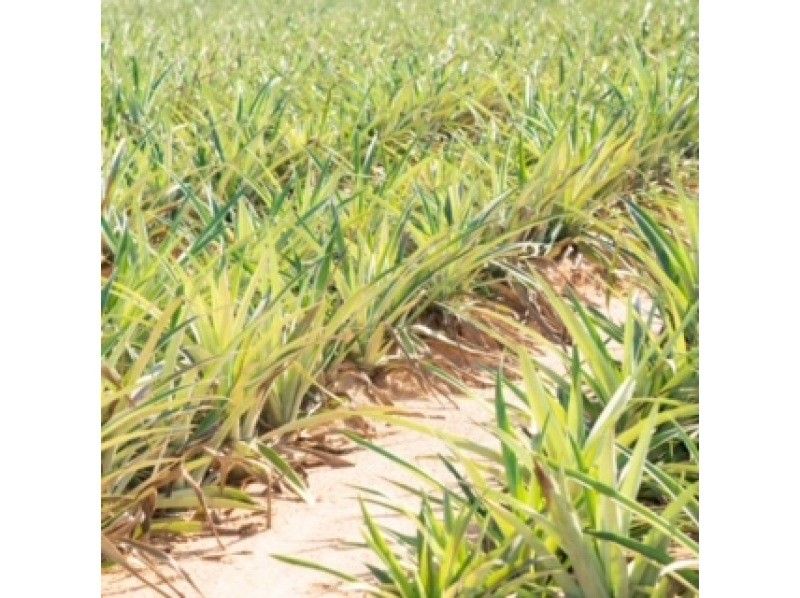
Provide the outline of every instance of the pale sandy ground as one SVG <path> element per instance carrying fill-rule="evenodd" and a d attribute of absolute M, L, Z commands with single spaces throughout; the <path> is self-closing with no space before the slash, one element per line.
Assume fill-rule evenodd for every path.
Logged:
<path fill-rule="evenodd" d="M 338 580 L 324 573 L 283 563 L 272 558 L 273 553 L 295 556 L 356 575 L 366 574 L 366 562 L 375 562 L 369 550 L 342 544 L 362 541 L 362 519 L 355 486 L 361 486 L 384 492 L 396 504 L 416 512 L 419 506 L 418 497 L 397 488 L 389 480 L 397 480 L 419 488 L 421 482 L 410 473 L 372 451 L 360 450 L 345 457 L 355 466 L 343 468 L 320 467 L 309 470 L 309 486 L 316 502 L 310 504 L 284 499 L 274 500 L 272 528 L 249 537 L 223 538 L 229 554 L 220 560 L 203 559 L 202 551 L 219 553 L 213 538 L 200 538 L 176 545 L 172 554 L 208 598 L 292 598 L 338 596 L 348 595 L 335 586 Z M 453 403 L 421 398 L 399 402 L 398 407 L 423 413 L 428 417 L 425 423 L 494 448 L 498 443 L 489 433 L 485 424 L 493 419 L 493 407 L 487 400 L 492 392 L 473 391 L 474 398 L 458 398 Z M 440 481 L 453 479 L 435 455 L 448 452 L 442 441 L 404 428 L 381 426 L 376 443 L 423 468 Z M 103 597 L 142 598 L 159 595 L 130 575 L 120 572 L 103 575 Z M 408 530 L 408 522 L 376 506 L 369 508 L 380 522 L 395 528 Z M 624 302 L 614 301 L 604 309 L 617 321 L 624 319 Z M 187 596 L 197 595 L 186 582 L 170 576 L 176 587 Z M 552 355 L 540 356 L 536 360 L 554 369 L 561 369 L 560 362 Z M 162 585 L 165 592 L 175 595 Z"/>
<path fill-rule="evenodd" d="M 413 474 L 392 464 L 385 458 L 370 450 L 359 450 L 346 456 L 355 466 L 344 468 L 315 467 L 309 471 L 309 486 L 316 502 L 309 504 L 281 499 L 274 501 L 273 528 L 250 537 L 223 540 L 231 554 L 220 561 L 210 561 L 197 554 L 200 550 L 218 551 L 213 539 L 203 538 L 176 545 L 173 555 L 201 589 L 207 598 L 256 597 L 282 598 L 338 596 L 347 595 L 329 585 L 336 579 L 323 573 L 282 563 L 272 558 L 269 554 L 277 553 L 295 556 L 358 575 L 368 572 L 364 562 L 372 562 L 370 553 L 365 549 L 343 546 L 343 542 L 361 542 L 362 517 L 357 497 L 360 492 L 351 486 L 361 486 L 384 492 L 395 503 L 416 512 L 419 506 L 418 497 L 395 487 L 389 479 L 419 487 L 421 483 Z M 427 400 L 402 401 L 401 408 L 423 412 L 429 418 L 423 421 L 443 431 L 464 436 L 490 446 L 497 443 L 483 426 L 493 418 L 492 405 L 479 398 L 459 398 L 458 406 Z M 381 426 L 376 443 L 421 467 L 441 481 L 453 479 L 435 455 L 448 452 L 442 441 L 404 428 Z M 159 596 L 133 577 L 122 572 L 103 575 L 103 596 L 124 598 Z M 406 522 L 376 506 L 370 506 L 370 511 L 381 522 L 401 530 Z M 174 584 L 188 596 L 197 595 L 186 583 L 176 580 Z"/>

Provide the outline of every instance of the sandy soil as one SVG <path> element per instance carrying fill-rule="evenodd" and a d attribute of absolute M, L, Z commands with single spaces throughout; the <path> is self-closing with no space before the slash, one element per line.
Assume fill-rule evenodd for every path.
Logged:
<path fill-rule="evenodd" d="M 417 497 L 394 486 L 390 479 L 418 487 L 421 482 L 410 473 L 392 465 L 387 459 L 370 450 L 359 450 L 346 456 L 355 466 L 343 468 L 320 467 L 309 470 L 309 486 L 316 501 L 312 504 L 285 499 L 274 500 L 272 529 L 249 537 L 224 540 L 229 554 L 220 560 L 207 560 L 202 553 L 220 553 L 213 538 L 202 538 L 178 544 L 172 554 L 208 598 L 251 597 L 277 598 L 335 596 L 345 595 L 339 588 L 330 586 L 337 581 L 324 573 L 285 564 L 272 558 L 271 553 L 292 555 L 358 575 L 368 572 L 365 565 L 372 555 L 365 549 L 346 546 L 345 542 L 361 542 L 362 520 L 355 486 L 368 487 L 386 494 L 395 503 L 416 512 L 419 501 Z M 480 397 L 459 399 L 458 406 L 422 400 L 403 401 L 402 407 L 422 412 L 427 417 L 423 421 L 444 431 L 465 436 L 488 445 L 495 441 L 482 425 L 493 418 L 492 406 Z M 447 451 L 440 440 L 403 428 L 380 426 L 377 443 L 404 458 L 419 465 L 438 479 L 445 480 L 451 477 L 435 456 Z M 103 575 L 103 597 L 159 596 L 133 577 L 122 572 Z M 401 530 L 405 521 L 376 506 L 369 509 L 380 521 Z M 174 585 L 188 596 L 197 595 L 185 581 L 175 579 Z"/>

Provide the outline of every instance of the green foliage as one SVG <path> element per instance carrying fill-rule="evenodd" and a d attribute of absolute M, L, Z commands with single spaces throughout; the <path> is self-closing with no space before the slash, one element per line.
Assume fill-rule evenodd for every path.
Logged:
<path fill-rule="evenodd" d="M 373 595 L 411 597 L 513 595 L 619 596 L 696 595 L 698 588 L 698 555 L 697 406 L 661 396 L 636 396 L 635 389 L 654 374 L 655 364 L 641 366 L 633 377 L 626 377 L 596 415 L 592 415 L 592 394 L 579 368 L 572 368 L 567 396 L 548 386 L 527 355 L 521 355 L 524 376 L 521 388 L 499 376 L 495 401 L 497 416 L 495 432 L 501 450 L 487 460 L 485 448 L 465 439 L 453 444 L 454 457 L 448 464 L 461 490 L 436 490 L 441 500 L 422 489 L 420 514 L 407 513 L 385 501 L 374 501 L 412 520 L 418 532 L 412 537 L 379 528 L 366 509 L 367 542 L 386 568 L 374 571 Z M 505 389 L 510 388 L 518 400 L 510 402 Z M 429 483 L 423 471 L 419 479 Z"/>
<path fill-rule="evenodd" d="M 409 513 L 381 499 L 375 502 L 411 520 L 418 531 L 413 537 L 378 527 L 365 509 L 368 543 L 384 567 L 374 570 L 370 592 L 377 596 L 612 596 L 616 597 L 697 595 L 699 591 L 699 523 L 698 364 L 696 340 L 686 333 L 698 330 L 696 241 L 690 227 L 698 205 L 681 195 L 668 201 L 662 196 L 659 206 L 679 205 L 691 231 L 685 236 L 675 220 L 671 234 L 650 210 L 629 203 L 629 237 L 622 243 L 639 266 L 637 279 L 641 286 L 668 277 L 674 285 L 651 286 L 653 309 L 648 315 L 629 303 L 626 321 L 619 326 L 597 311 L 590 313 L 576 299 L 565 301 L 542 281 L 529 279 L 509 266 L 517 278 L 542 290 L 560 316 L 574 341 L 571 352 L 562 353 L 563 373 L 540 371 L 527 353 L 520 354 L 521 381 L 508 380 L 498 373 L 494 399 L 496 420 L 493 430 L 500 447 L 495 453 L 468 439 L 448 439 L 453 455 L 446 463 L 457 482 L 455 491 L 383 449 L 378 451 L 416 474 L 422 483 L 419 514 Z"/>
<path fill-rule="evenodd" d="M 277 476 L 301 496 L 304 484 L 281 454 L 278 430 L 296 429 L 309 414 L 325 374 L 347 359 L 370 371 L 390 361 L 398 338 L 414 340 L 414 324 L 432 309 L 455 304 L 533 250 L 540 254 L 567 240 L 593 245 L 617 225 L 627 240 L 615 258 L 643 271 L 665 331 L 657 334 L 634 310 L 621 327 L 550 293 L 549 298 L 577 340 L 573 379 L 550 378 L 558 396 L 574 396 L 562 425 L 574 431 L 575 448 L 552 439 L 540 467 L 562 498 L 565 518 L 577 504 L 576 483 L 605 506 L 615 499 L 548 464 L 579 449 L 623 460 L 622 449 L 636 451 L 650 414 L 661 425 L 695 400 L 697 331 L 696 209 L 694 200 L 653 199 L 646 184 L 674 174 L 697 153 L 697 11 L 694 3 L 664 0 L 603 4 L 587 1 L 529 3 L 505 0 L 489 11 L 477 0 L 375 2 L 334 0 L 303 2 L 112 0 L 103 4 L 102 27 L 102 392 L 101 403 L 103 530 L 108 537 L 140 537 L 155 513 L 148 505 L 169 488 L 201 488 L 196 508 L 224 482 L 221 463 L 235 463 L 257 476 Z M 518 432 L 498 385 L 498 408 L 514 501 L 534 493 L 534 470 L 511 440 Z M 579 421 L 610 405 L 632 383 L 635 395 L 620 413 L 609 414 L 626 425 L 616 445 L 579 429 Z M 452 547 L 437 580 L 410 584 L 411 593 L 447 588 L 473 561 L 461 548 Z M 690 426 L 654 432 L 652 443 L 666 454 L 680 443 L 693 452 Z M 606 561 L 570 536 L 562 548 L 585 567 L 576 584 Z M 446 530 L 465 535 L 462 522 L 488 516 L 455 500 Z M 613 540 L 594 538 L 617 563 L 600 577 L 607 592 L 622 584 Z M 625 346 L 625 359 L 614 359 L 593 332 L 601 330 Z M 489 568 L 496 555 L 482 564 L 476 581 L 510 589 Z M 625 538 L 626 528 L 604 524 L 593 531 Z M 541 287 L 535 276 L 521 270 L 512 274 L 523 284 Z M 500 517 L 484 533 L 497 534 L 513 525 Z M 601 487 L 623 492 L 610 470 Z M 515 547 L 510 564 L 524 562 L 527 549 Z M 543 392 L 529 371 L 526 393 Z M 672 233 L 687 226 L 691 246 Z M 669 486 L 674 473 L 652 474 Z M 437 560 L 432 547 L 419 558 Z M 226 499 L 251 507 L 242 496 Z M 574 475 L 587 473 L 571 460 Z M 385 549 L 376 530 L 373 546 Z"/>

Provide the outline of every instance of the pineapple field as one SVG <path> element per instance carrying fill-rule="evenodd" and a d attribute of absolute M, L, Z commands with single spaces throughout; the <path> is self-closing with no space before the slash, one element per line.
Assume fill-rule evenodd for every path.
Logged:
<path fill-rule="evenodd" d="M 104 595 L 493 597 L 498 596 L 634 597 L 699 595 L 699 526 L 698 5 L 690 1 L 502 0 L 491 6 L 474 0 L 368 2 L 364 0 L 108 0 L 102 4 L 101 403 L 101 534 Z M 343 543 L 326 553 L 299 551 L 296 534 Z M 237 545 L 262 538 L 270 547 L 236 555 Z M 250 585 L 231 586 L 249 559 Z M 299 586 L 280 585 L 296 574 Z"/>

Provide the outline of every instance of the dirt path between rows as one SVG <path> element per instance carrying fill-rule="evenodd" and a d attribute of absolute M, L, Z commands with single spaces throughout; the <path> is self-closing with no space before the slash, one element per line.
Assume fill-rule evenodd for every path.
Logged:
<path fill-rule="evenodd" d="M 358 500 L 359 492 L 354 486 L 360 486 L 383 492 L 395 504 L 417 512 L 420 498 L 396 487 L 390 479 L 416 487 L 421 483 L 412 473 L 393 465 L 384 457 L 370 450 L 359 450 L 346 456 L 354 467 L 336 468 L 320 467 L 309 470 L 309 488 L 316 501 L 310 504 L 288 499 L 273 500 L 272 528 L 249 537 L 223 540 L 230 553 L 221 560 L 209 561 L 200 552 L 219 552 L 213 538 L 200 538 L 176 545 L 172 554 L 208 598 L 253 597 L 286 598 L 300 597 L 343 596 L 344 592 L 331 585 L 337 581 L 325 573 L 286 564 L 271 557 L 273 553 L 295 556 L 358 575 L 367 573 L 366 562 L 374 562 L 367 549 L 347 546 L 346 542 L 361 542 L 362 517 Z M 398 406 L 424 414 L 423 422 L 445 432 L 464 436 L 487 445 L 495 442 L 484 425 L 493 418 L 492 404 L 486 401 L 487 391 L 482 391 L 473 398 L 459 398 L 457 405 L 422 399 L 404 401 Z M 448 453 L 442 441 L 409 429 L 379 425 L 376 443 L 397 455 L 418 465 L 439 480 L 452 479 L 436 455 Z M 103 575 L 103 596 L 120 598 L 154 596 L 159 594 L 123 572 Z M 368 508 L 379 522 L 401 529 L 409 523 L 385 509 L 372 505 Z M 173 584 L 188 596 L 197 595 L 185 581 L 176 579 Z"/>

